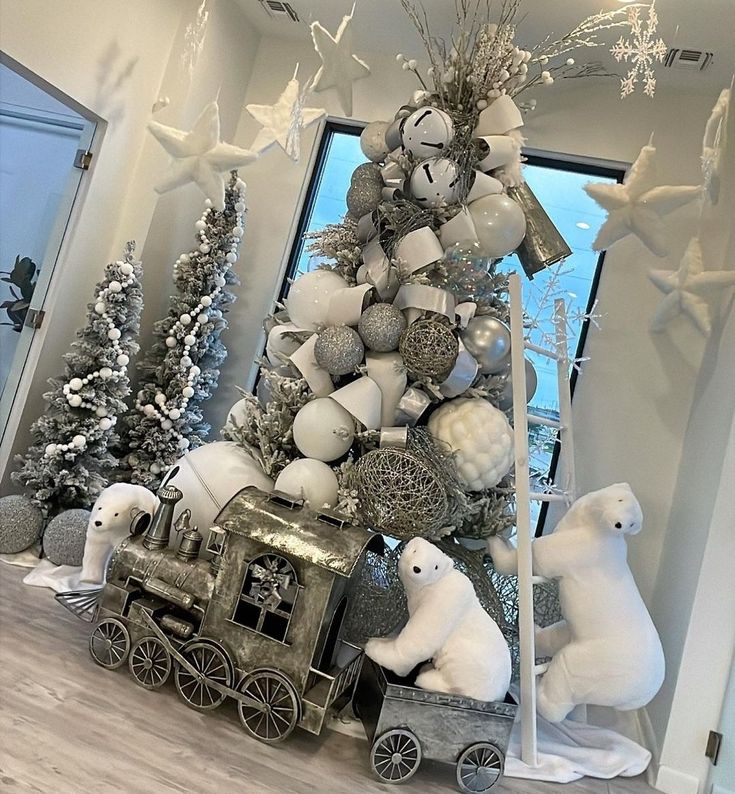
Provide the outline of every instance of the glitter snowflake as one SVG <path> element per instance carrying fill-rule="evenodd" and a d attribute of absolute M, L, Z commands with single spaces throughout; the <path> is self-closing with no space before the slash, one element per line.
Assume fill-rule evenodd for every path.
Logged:
<path fill-rule="evenodd" d="M 198 8 L 195 20 L 189 23 L 186 28 L 184 36 L 185 41 L 184 45 L 184 49 L 181 56 L 181 62 L 190 79 L 203 47 L 207 24 L 209 16 L 209 11 L 206 7 L 209 0 L 203 0 Z"/>
<path fill-rule="evenodd" d="M 667 51 L 667 46 L 663 40 L 655 36 L 658 23 L 654 0 L 648 8 L 647 22 L 643 20 L 640 13 L 641 7 L 637 5 L 630 8 L 628 20 L 631 34 L 630 38 L 620 37 L 610 50 L 617 62 L 630 62 L 631 66 L 626 76 L 621 79 L 621 99 L 635 92 L 639 79 L 643 80 L 645 94 L 652 98 L 655 92 L 656 80 L 653 67 L 655 63 L 663 61 Z"/>

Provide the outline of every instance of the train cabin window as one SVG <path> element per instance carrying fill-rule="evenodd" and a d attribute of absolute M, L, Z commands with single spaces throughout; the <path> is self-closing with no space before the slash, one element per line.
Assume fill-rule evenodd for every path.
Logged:
<path fill-rule="evenodd" d="M 282 556 L 271 554 L 265 554 L 257 557 L 248 563 L 245 572 L 242 590 L 233 617 L 233 622 L 285 644 L 291 617 L 299 589 L 298 581 L 292 565 Z"/>

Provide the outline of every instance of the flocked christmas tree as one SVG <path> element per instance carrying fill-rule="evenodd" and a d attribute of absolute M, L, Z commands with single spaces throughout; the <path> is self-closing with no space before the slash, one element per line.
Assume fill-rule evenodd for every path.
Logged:
<path fill-rule="evenodd" d="M 140 279 L 142 274 L 141 263 L 134 258 L 134 243 L 127 244 L 123 258 L 106 266 L 105 279 L 96 286 L 94 301 L 89 306 L 86 326 L 77 332 L 78 338 L 64 357 L 65 371 L 63 376 L 49 381 L 53 389 L 44 395 L 49 408 L 31 427 L 34 442 L 25 455 L 17 456 L 20 467 L 11 477 L 49 517 L 69 508 L 89 508 L 117 470 L 119 462 L 110 450 L 117 442 L 116 424 L 127 408 L 124 400 L 130 392 L 128 365 L 138 350 L 137 340 L 143 303 Z"/>
<path fill-rule="evenodd" d="M 245 185 L 233 170 L 225 192 L 225 205 L 222 211 L 214 209 L 210 200 L 206 200 L 203 215 L 196 223 L 197 241 L 195 249 L 180 256 L 174 264 L 174 282 L 177 292 L 172 296 L 167 316 L 154 325 L 156 341 L 138 366 L 142 378 L 134 408 L 125 420 L 125 442 L 128 449 L 127 463 L 132 471 L 131 481 L 152 488 L 160 484 L 161 476 L 182 453 L 203 444 L 211 427 L 203 420 L 202 403 L 211 397 L 217 386 L 221 365 L 226 357 L 226 349 L 220 338 L 227 324 L 224 315 L 235 298 L 226 286 L 239 283 L 231 268 L 237 260 L 243 229 L 245 206 Z"/>

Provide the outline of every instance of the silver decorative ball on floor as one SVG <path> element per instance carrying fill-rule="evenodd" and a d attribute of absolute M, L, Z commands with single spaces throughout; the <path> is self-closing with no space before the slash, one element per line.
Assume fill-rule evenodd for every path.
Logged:
<path fill-rule="evenodd" d="M 416 321 L 408 327 L 401 337 L 399 349 L 407 369 L 415 378 L 431 378 L 439 382 L 443 381 L 449 375 L 455 364 L 459 350 L 458 340 L 450 328 L 437 320 L 426 319 Z"/>
<path fill-rule="evenodd" d="M 385 303 L 377 303 L 368 307 L 360 317 L 358 325 L 358 332 L 366 347 L 375 352 L 390 352 L 397 349 L 400 341 L 401 335 L 406 328 L 406 320 L 401 310 L 393 304 Z"/>
<path fill-rule="evenodd" d="M 63 512 L 54 517 L 49 523 L 44 533 L 43 540 L 43 549 L 46 556 L 53 564 L 60 565 L 81 566 L 83 558 L 87 527 L 91 511 L 83 509 L 72 509 Z"/>
<path fill-rule="evenodd" d="M 0 554 L 12 554 L 20 552 L 33 545 L 40 537 L 43 527 L 43 516 L 41 511 L 28 497 L 21 495 L 9 495 L 0 499 Z"/>
<path fill-rule="evenodd" d="M 358 219 L 365 215 L 375 211 L 382 200 L 382 184 L 365 179 L 354 181 L 349 189 L 346 196 L 346 202 L 349 214 L 353 217 Z"/>
<path fill-rule="evenodd" d="M 315 358 L 319 366 L 331 374 L 337 376 L 349 374 L 362 362 L 364 355 L 364 345 L 357 332 L 346 326 L 332 326 L 319 333 L 314 349 Z"/>

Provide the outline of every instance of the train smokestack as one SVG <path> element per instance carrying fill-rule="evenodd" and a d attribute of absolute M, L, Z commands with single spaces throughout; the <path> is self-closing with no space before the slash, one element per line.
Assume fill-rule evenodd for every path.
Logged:
<path fill-rule="evenodd" d="M 160 503 L 153 520 L 144 537 L 143 544 L 148 550 L 159 550 L 167 547 L 169 543 L 174 511 L 176 503 L 183 498 L 182 492 L 173 485 L 165 485 L 157 493 Z"/>

